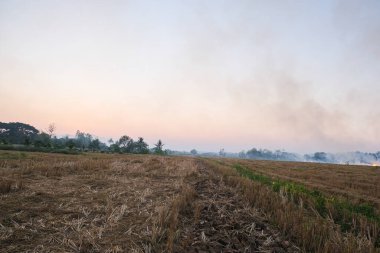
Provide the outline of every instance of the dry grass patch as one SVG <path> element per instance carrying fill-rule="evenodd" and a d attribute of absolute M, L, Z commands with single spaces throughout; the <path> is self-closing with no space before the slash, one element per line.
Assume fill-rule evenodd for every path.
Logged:
<path fill-rule="evenodd" d="M 43 154 L 33 153 L 22 159 L 2 159 L 0 168 L 1 182 L 0 207 L 0 236 L 1 252 L 121 252 L 153 252 L 155 247 L 153 238 L 158 232 L 154 230 L 159 208 L 169 206 L 180 192 L 183 180 L 194 168 L 192 161 L 185 161 L 179 158 L 131 155 L 111 155 L 95 154 L 77 155 Z M 16 179 L 22 181 L 22 188 Z"/>
<path fill-rule="evenodd" d="M 288 195 L 283 191 L 277 192 L 272 189 L 272 184 L 268 185 L 267 178 L 260 176 L 254 176 L 253 180 L 243 177 L 232 167 L 228 163 L 224 163 L 220 161 L 206 160 L 205 165 L 223 176 L 224 183 L 240 190 L 248 203 L 257 208 L 263 211 L 271 222 L 279 227 L 283 234 L 287 235 L 306 251 L 311 252 L 379 252 L 379 248 L 374 248 L 376 238 L 371 237 L 371 233 L 357 234 L 342 231 L 340 226 L 334 223 L 334 220 L 328 217 L 324 218 L 315 210 L 305 210 L 306 201 L 295 201 L 296 199 L 293 194 Z M 366 229 L 369 233 L 372 229 L 371 223 L 368 223 Z"/>
<path fill-rule="evenodd" d="M 315 163 L 293 162 L 266 161 L 232 159 L 223 159 L 219 161 L 231 165 L 240 164 L 254 171 L 273 177 L 305 184 L 310 187 L 318 189 L 327 193 L 345 196 L 353 200 L 362 201 L 370 201 L 376 205 L 380 210 L 380 183 L 380 167 L 352 165 L 321 164 Z"/>
<path fill-rule="evenodd" d="M 0 252 L 259 252 L 379 252 L 373 246 L 373 237 L 377 230 L 366 220 L 354 219 L 358 227 L 367 228 L 358 234 L 344 233 L 331 217 L 336 217 L 333 212 L 324 218 L 305 206 L 314 207 L 310 203 L 284 191 L 275 192 L 267 185 L 241 177 L 232 166 L 237 160 L 198 160 L 193 158 L 146 155 L 92 154 L 72 155 L 6 152 L 0 152 Z M 298 167 L 294 173 L 286 164 L 276 170 L 276 163 L 240 161 L 248 169 L 270 177 L 297 182 L 307 176 L 311 184 L 325 193 L 353 190 L 350 194 L 365 197 L 362 184 L 373 182 L 366 175 L 362 182 L 347 186 L 339 180 L 336 188 L 321 181 L 322 174 L 305 172 Z M 346 179 L 356 176 L 359 170 L 353 167 Z M 377 198 L 375 193 L 370 193 L 370 197 Z M 336 175 L 343 173 L 340 167 Z"/>

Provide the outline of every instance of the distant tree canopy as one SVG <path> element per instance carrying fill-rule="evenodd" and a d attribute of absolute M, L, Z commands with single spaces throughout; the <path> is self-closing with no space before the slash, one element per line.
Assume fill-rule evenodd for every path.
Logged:
<path fill-rule="evenodd" d="M 34 142 L 34 146 L 39 147 L 51 147 L 51 139 L 50 135 L 44 132 L 40 132 L 35 138 L 33 144 Z"/>
<path fill-rule="evenodd" d="M 324 152 L 316 152 L 312 158 L 317 161 L 327 161 L 327 154 Z"/>
<path fill-rule="evenodd" d="M 37 129 L 30 125 L 18 122 L 5 123 L 1 122 L 0 123 L 0 143 L 8 144 L 6 143 L 15 144 L 24 144 L 28 145 L 32 143 L 37 136 L 38 136 L 39 132 Z"/>
<path fill-rule="evenodd" d="M 134 147 L 133 152 L 135 153 L 144 154 L 148 154 L 149 152 L 149 147 L 147 143 L 146 143 L 142 137 L 139 137 L 137 142 L 134 143 Z"/>
<path fill-rule="evenodd" d="M 76 136 L 76 147 L 80 148 L 80 149 L 84 150 L 89 148 L 91 143 L 93 139 L 92 135 L 88 133 L 82 132 L 78 130 L 77 129 Z"/>
<path fill-rule="evenodd" d="M 134 142 L 132 138 L 131 138 L 127 135 L 123 135 L 119 140 L 117 143 L 118 143 L 121 151 L 125 153 L 132 153 L 133 149 L 133 146 Z"/>
<path fill-rule="evenodd" d="M 194 156 L 198 154 L 197 150 L 196 149 L 192 149 L 190 152 L 192 156 L 193 155 Z"/>
<path fill-rule="evenodd" d="M 240 151 L 238 155 L 239 158 L 245 159 L 247 157 L 245 151 Z"/>
<path fill-rule="evenodd" d="M 244 152 L 239 153 L 239 157 L 242 158 L 254 159 L 265 160 L 287 160 L 294 161 L 298 159 L 296 155 L 292 153 L 285 152 L 280 150 L 272 151 L 265 149 L 259 149 L 253 148 L 251 149 L 244 153 Z"/>
<path fill-rule="evenodd" d="M 162 155 L 166 153 L 164 151 L 163 148 L 164 145 L 161 140 L 157 140 L 159 141 L 155 144 L 154 151 L 155 154 L 158 154 Z"/>
<path fill-rule="evenodd" d="M 127 135 L 122 135 L 119 140 L 114 143 L 109 141 L 110 145 L 110 150 L 112 150 L 112 152 L 126 153 L 143 154 L 148 154 L 149 152 L 149 147 L 142 137 L 139 137 L 137 141 L 135 141 L 130 137 Z"/>
<path fill-rule="evenodd" d="M 219 155 L 219 156 L 224 157 L 226 156 L 226 153 L 223 147 L 221 150 L 220 148 Z"/>
<path fill-rule="evenodd" d="M 108 139 L 109 146 L 99 140 L 99 139 L 88 133 L 77 130 L 74 138 L 70 138 L 67 136 L 59 138 L 54 134 L 56 127 L 54 123 L 49 124 L 46 132 L 42 131 L 38 131 L 35 127 L 27 124 L 17 122 L 13 123 L 4 123 L 0 122 L 0 144 L 18 144 L 28 146 L 33 146 L 30 148 L 53 149 L 65 149 L 81 151 L 94 151 L 126 153 L 145 154 L 150 153 L 149 145 L 145 142 L 143 137 L 138 137 L 137 142 L 127 135 L 121 136 L 117 141 L 113 141 L 113 139 Z M 162 141 L 160 140 L 151 151 L 158 154 L 164 154 Z"/>

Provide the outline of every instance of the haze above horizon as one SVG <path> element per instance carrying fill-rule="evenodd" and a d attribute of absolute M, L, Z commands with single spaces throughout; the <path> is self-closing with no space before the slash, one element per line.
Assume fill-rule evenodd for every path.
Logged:
<path fill-rule="evenodd" d="M 373 0 L 357 1 L 352 0 L 314 1 L 197 1 L 13 1 L 5 0 L 0 3 L 0 122 L 24 122 L 44 130 L 53 121 L 57 126 L 57 134 L 74 134 L 77 129 L 105 138 L 127 134 L 134 138 L 142 135 L 151 144 L 161 138 L 170 149 L 216 151 L 222 148 L 234 152 L 255 147 L 282 149 L 303 153 L 321 150 L 329 152 L 352 151 L 380 151 L 380 1 Z"/>

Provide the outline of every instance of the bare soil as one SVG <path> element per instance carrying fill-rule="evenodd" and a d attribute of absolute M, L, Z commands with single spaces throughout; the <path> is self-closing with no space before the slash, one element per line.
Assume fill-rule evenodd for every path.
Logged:
<path fill-rule="evenodd" d="M 275 252 L 279 253 L 288 252 L 301 252 L 296 246 L 281 236 L 279 232 L 270 225 L 263 214 L 248 205 L 246 200 L 234 189 L 225 185 L 219 176 L 208 170 L 200 165 L 198 165 L 199 176 L 195 178 L 190 184 L 195 189 L 196 197 L 192 204 L 193 209 L 182 213 L 180 218 L 178 243 L 174 247 L 174 252 Z"/>

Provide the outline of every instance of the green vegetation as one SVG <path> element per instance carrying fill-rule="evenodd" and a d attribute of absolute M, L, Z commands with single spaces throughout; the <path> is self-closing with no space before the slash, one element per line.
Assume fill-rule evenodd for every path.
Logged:
<path fill-rule="evenodd" d="M 229 186 L 238 189 L 245 197 L 246 202 L 266 214 L 267 219 L 285 235 L 290 240 L 295 241 L 303 252 L 344 253 L 351 252 L 360 253 L 380 252 L 378 241 L 379 235 L 378 222 L 367 218 L 361 214 L 351 213 L 347 210 L 340 211 L 334 208 L 328 200 L 329 195 L 320 189 L 314 190 L 314 186 L 304 185 L 303 181 L 294 183 L 289 181 L 287 175 L 292 174 L 291 170 L 287 170 L 282 176 L 277 173 L 276 167 L 296 165 L 285 162 L 279 162 L 259 161 L 251 162 L 226 159 L 203 159 L 205 166 L 221 174 L 221 179 Z M 317 210 L 317 206 L 324 207 L 326 211 L 323 217 Z M 343 222 L 336 222 L 340 214 L 347 227 L 342 226 Z M 331 170 L 338 175 L 339 165 Z M 338 193 L 332 193 L 335 197 L 342 196 Z M 311 166 L 306 163 L 302 166 Z"/>
<path fill-rule="evenodd" d="M 258 174 L 247 168 L 238 164 L 232 166 L 238 172 L 240 176 L 259 182 L 270 187 L 273 191 L 285 194 L 292 201 L 308 209 L 317 211 L 320 216 L 333 218 L 334 222 L 341 226 L 342 231 L 351 231 L 356 232 L 357 229 L 353 221 L 354 216 L 362 216 L 375 222 L 380 225 L 380 216 L 376 213 L 376 209 L 372 204 L 366 203 L 359 203 L 361 204 L 352 203 L 345 199 L 334 196 L 328 196 L 317 190 L 310 189 L 299 183 L 276 179 L 260 174 Z"/>
<path fill-rule="evenodd" d="M 52 153 L 71 154 L 79 154 L 82 153 L 78 150 L 64 149 L 41 147 L 32 146 L 16 145 L 11 145 L 7 144 L 7 145 L 2 144 L 1 146 L 0 144 L 0 150 L 18 151 L 31 152 L 37 152 Z"/>
<path fill-rule="evenodd" d="M 164 152 L 163 147 L 164 145 L 161 140 L 157 140 L 159 141 L 155 144 L 155 148 L 153 149 L 155 154 L 162 155 L 166 154 L 165 153 L 165 150 Z"/>
<path fill-rule="evenodd" d="M 145 154 L 153 153 L 163 155 L 168 153 L 163 150 L 163 144 L 160 139 L 153 149 L 149 149 L 149 145 L 145 142 L 143 137 L 138 137 L 137 142 L 127 135 L 123 135 L 115 142 L 111 139 L 108 141 L 109 145 L 107 145 L 91 134 L 77 130 L 74 138 L 70 138 L 67 136 L 58 138 L 55 134 L 56 127 L 54 124 L 50 124 L 47 129 L 46 132 L 42 130 L 40 131 L 30 125 L 18 122 L 4 123 L 0 121 L 0 150 L 14 150 L 19 151 L 42 152 L 54 153 L 75 154 L 83 152 L 95 152 Z"/>
<path fill-rule="evenodd" d="M 27 154 L 23 152 L 0 152 L 0 159 L 8 159 L 15 160 L 27 158 Z"/>

